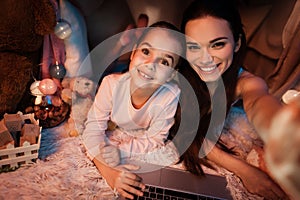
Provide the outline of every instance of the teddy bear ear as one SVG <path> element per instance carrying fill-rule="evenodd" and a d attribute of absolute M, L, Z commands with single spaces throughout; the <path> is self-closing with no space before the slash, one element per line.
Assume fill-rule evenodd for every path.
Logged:
<path fill-rule="evenodd" d="M 56 17 L 55 8 L 53 4 L 52 5 L 52 0 L 32 0 L 32 5 L 34 9 L 35 22 L 35 29 L 36 33 L 41 35 L 45 35 L 53 33 L 55 25 L 56 25 Z"/>

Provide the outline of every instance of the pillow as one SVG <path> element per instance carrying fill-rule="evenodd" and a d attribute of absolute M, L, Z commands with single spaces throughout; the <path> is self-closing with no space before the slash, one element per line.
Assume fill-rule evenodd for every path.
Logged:
<path fill-rule="evenodd" d="M 65 48 L 66 54 L 66 59 L 64 64 L 67 71 L 66 76 L 71 77 L 79 76 L 83 76 L 90 77 L 92 74 L 92 69 L 91 65 L 84 65 L 84 69 L 80 68 L 82 63 L 87 56 L 89 52 L 87 37 L 86 25 L 83 16 L 77 8 L 67 0 L 60 0 L 60 14 L 62 19 L 70 23 L 72 31 L 71 35 L 68 38 L 64 39 Z"/>

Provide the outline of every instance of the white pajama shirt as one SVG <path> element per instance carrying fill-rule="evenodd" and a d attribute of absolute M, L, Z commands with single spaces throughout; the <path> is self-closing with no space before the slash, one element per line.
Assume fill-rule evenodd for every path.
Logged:
<path fill-rule="evenodd" d="M 86 122 L 86 127 L 82 136 L 89 158 L 92 159 L 100 153 L 100 148 L 108 144 L 117 146 L 120 149 L 121 159 L 136 157 L 141 160 L 158 164 L 165 164 L 161 162 L 174 162 L 178 156 L 176 149 L 172 142 L 168 143 L 169 145 L 165 143 L 170 129 L 174 123 L 174 116 L 176 111 L 180 93 L 180 90 L 177 84 L 173 82 L 166 83 L 158 88 L 142 107 L 138 109 L 134 108 L 131 101 L 130 88 L 130 82 L 131 78 L 128 72 L 123 74 L 112 74 L 105 77 L 100 86 L 96 95 L 95 100 L 88 114 L 88 118 Z M 109 119 L 117 125 L 116 129 L 112 131 L 107 130 Z"/>

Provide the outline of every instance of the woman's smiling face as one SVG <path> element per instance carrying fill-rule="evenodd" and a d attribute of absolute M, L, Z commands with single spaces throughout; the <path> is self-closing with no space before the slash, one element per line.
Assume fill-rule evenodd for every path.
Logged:
<path fill-rule="evenodd" d="M 187 23 L 185 27 L 186 41 L 187 48 L 186 53 L 187 59 L 193 68 L 197 73 L 203 81 L 208 82 L 216 81 L 230 66 L 232 63 L 234 52 L 238 52 L 240 45 L 240 41 L 235 43 L 232 32 L 227 21 L 213 17 L 208 16 L 206 17 L 192 20 Z"/>
<path fill-rule="evenodd" d="M 141 87 L 151 87 L 155 89 L 166 82 L 172 79 L 175 72 L 175 66 L 177 65 L 182 49 L 182 47 L 178 41 L 173 37 L 168 34 L 168 31 L 161 29 L 153 29 L 152 31 L 151 29 L 133 52 L 131 58 L 130 67 L 129 67 L 132 78 L 136 86 Z"/>

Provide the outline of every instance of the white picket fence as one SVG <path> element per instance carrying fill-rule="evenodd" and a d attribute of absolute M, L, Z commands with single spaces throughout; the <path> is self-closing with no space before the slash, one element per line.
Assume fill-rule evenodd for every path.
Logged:
<path fill-rule="evenodd" d="M 31 144 L 27 141 L 23 143 L 23 146 L 14 148 L 16 147 L 13 146 L 15 145 L 9 144 L 6 149 L 4 149 L 0 150 L 0 167 L 7 165 L 10 165 L 10 168 L 18 167 L 21 164 L 29 164 L 33 162 L 32 160 L 38 158 L 38 153 L 40 146 L 41 134 L 40 134 L 38 139 L 38 143 L 37 144 L 29 145 Z"/>

